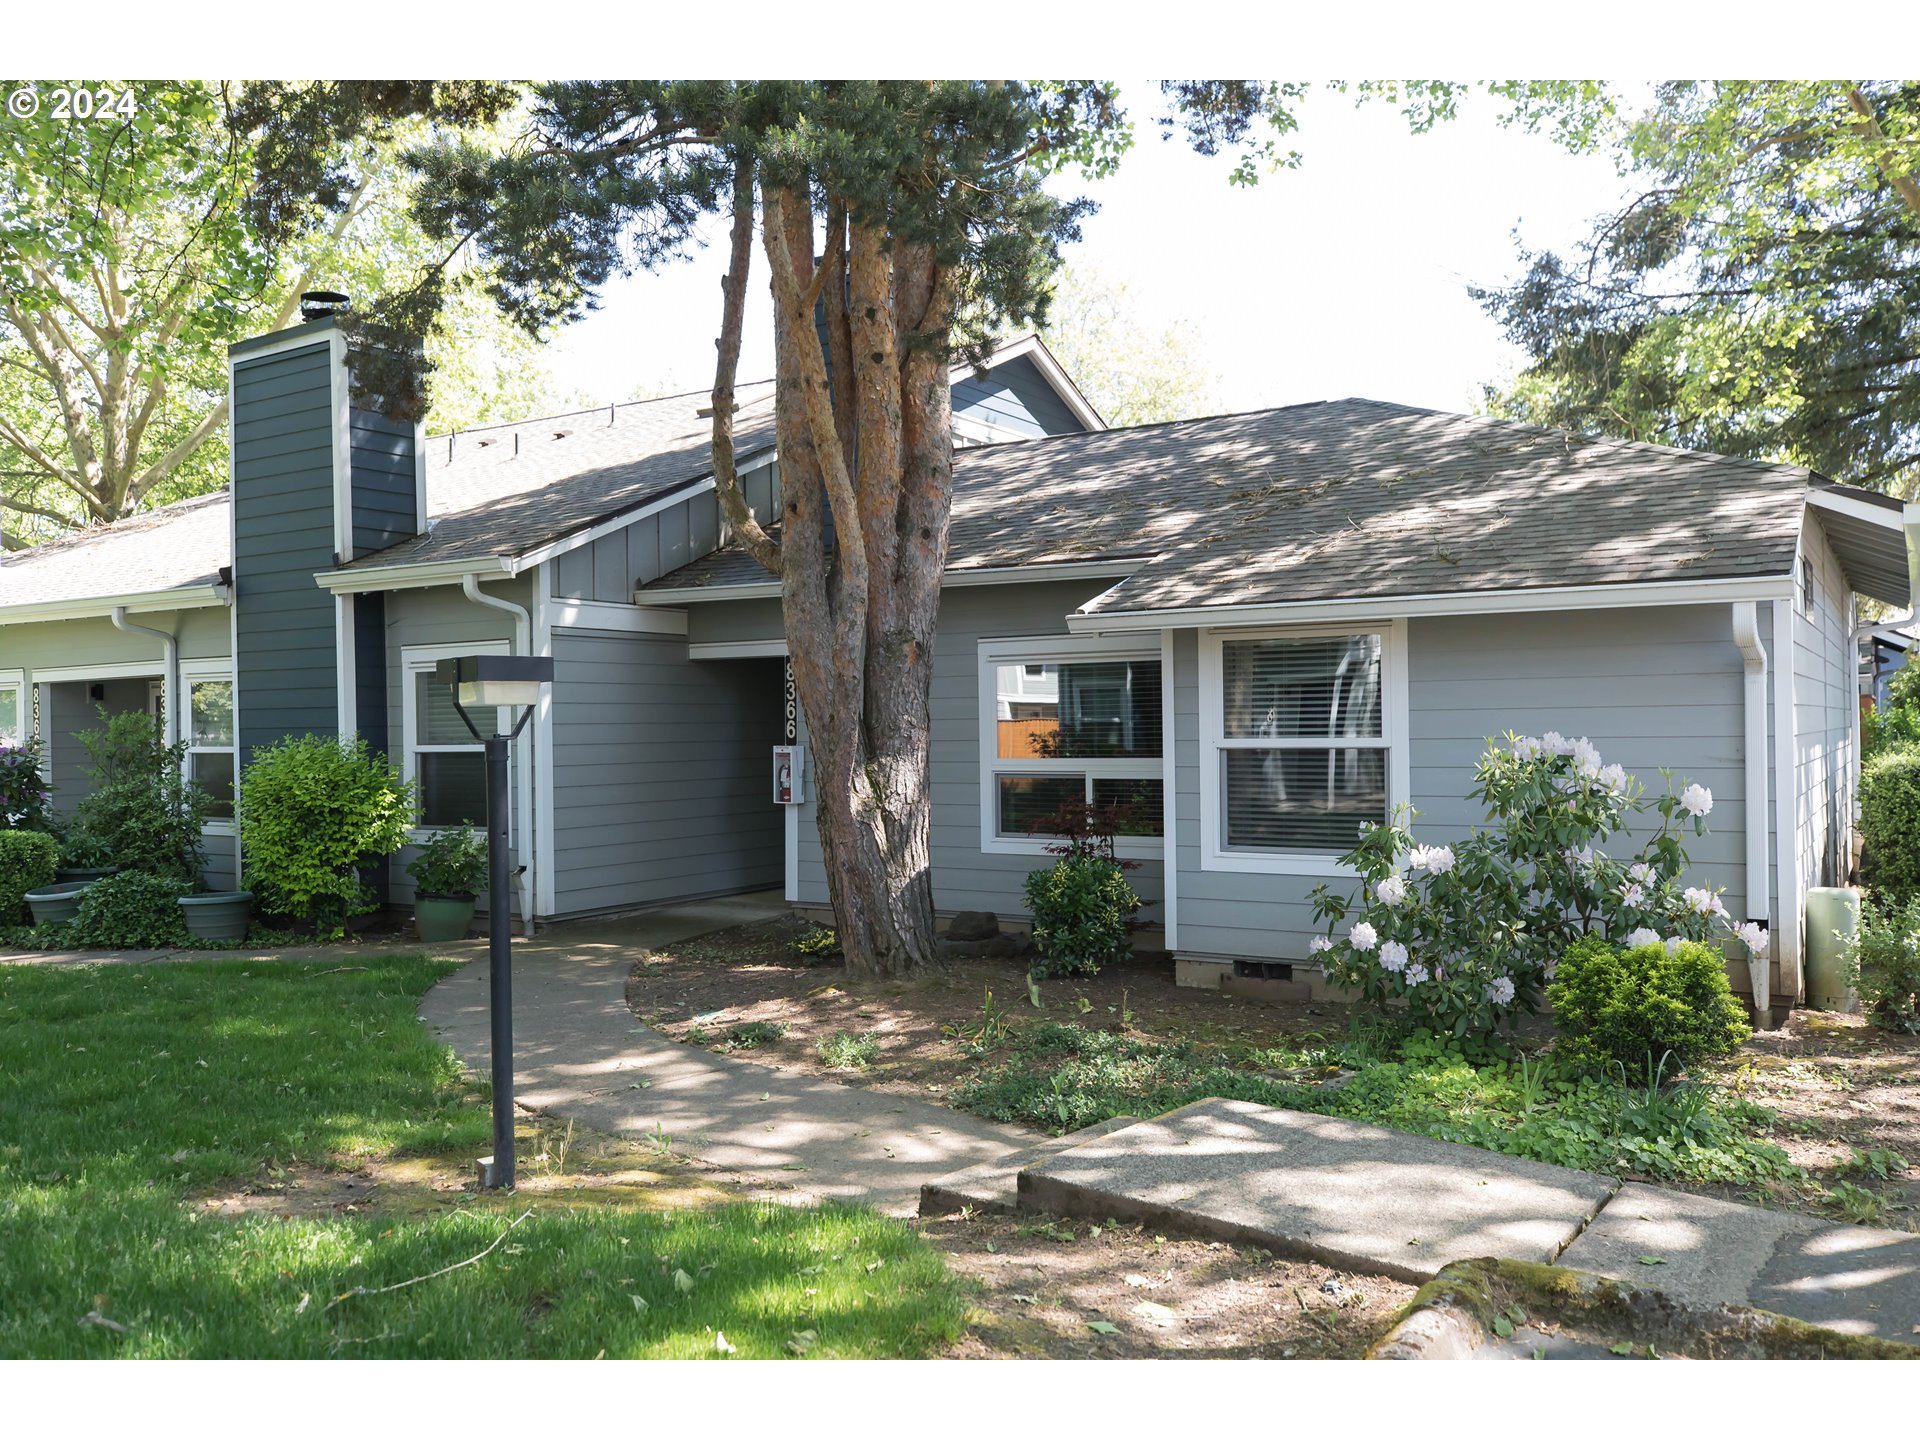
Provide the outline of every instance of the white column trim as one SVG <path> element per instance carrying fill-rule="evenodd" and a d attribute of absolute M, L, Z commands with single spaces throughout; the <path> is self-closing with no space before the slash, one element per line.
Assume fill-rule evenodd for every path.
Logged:
<path fill-rule="evenodd" d="M 1790 1001 L 1798 998 L 1802 968 L 1802 902 L 1799 860 L 1799 789 L 1794 674 L 1795 649 L 1794 645 L 1795 601 L 1788 599 L 1772 601 L 1773 669 L 1775 835 L 1777 874 L 1777 910 L 1772 932 L 1773 950 L 1778 962 L 1782 992 Z"/>
<path fill-rule="evenodd" d="M 1174 641 L 1174 630 L 1161 630 L 1162 688 L 1163 812 L 1163 925 L 1166 949 L 1171 952 L 1178 949 L 1178 887 L 1177 794 L 1177 716 Z"/>
<path fill-rule="evenodd" d="M 533 722 L 535 910 L 538 918 L 553 916 L 557 909 L 555 870 L 557 834 L 554 788 L 554 746 L 553 685 L 543 686 Z M 549 592 L 551 575 L 545 561 L 532 572 L 532 654 L 550 658 L 553 654 L 553 603 Z"/>

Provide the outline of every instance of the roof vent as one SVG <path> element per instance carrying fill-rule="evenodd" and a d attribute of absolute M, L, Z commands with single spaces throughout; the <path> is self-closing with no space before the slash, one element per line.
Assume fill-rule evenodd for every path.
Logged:
<path fill-rule="evenodd" d="M 303 320 L 310 322 L 338 314 L 343 314 L 351 309 L 351 302 L 348 294 L 327 290 L 314 290 L 301 293 L 300 299 L 300 312 Z"/>

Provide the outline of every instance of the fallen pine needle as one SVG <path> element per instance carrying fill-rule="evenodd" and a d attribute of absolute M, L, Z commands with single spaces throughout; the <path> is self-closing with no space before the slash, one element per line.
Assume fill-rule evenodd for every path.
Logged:
<path fill-rule="evenodd" d="M 417 1276 L 389 1285 L 375 1288 L 357 1287 L 336 1297 L 326 1307 L 327 1311 L 350 1298 L 385 1294 L 439 1277 L 478 1262 L 493 1252 L 515 1228 L 534 1213 L 530 1208 L 515 1219 L 484 1249 L 476 1254 L 424 1275 Z"/>

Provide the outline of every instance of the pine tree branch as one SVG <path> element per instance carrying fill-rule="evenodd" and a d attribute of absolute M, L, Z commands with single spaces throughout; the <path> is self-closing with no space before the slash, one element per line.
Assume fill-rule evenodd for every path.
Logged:
<path fill-rule="evenodd" d="M 729 268 L 723 279 L 723 314 L 712 396 L 712 448 L 717 497 L 731 533 L 763 567 L 776 576 L 784 572 L 784 556 L 779 545 L 747 506 L 737 473 L 734 430 L 735 390 L 752 253 L 754 206 L 754 177 L 752 161 L 742 156 L 735 165 Z"/>

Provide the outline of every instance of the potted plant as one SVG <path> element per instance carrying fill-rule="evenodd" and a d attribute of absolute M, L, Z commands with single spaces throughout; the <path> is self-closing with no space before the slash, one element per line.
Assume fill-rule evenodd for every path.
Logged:
<path fill-rule="evenodd" d="M 110 847 L 102 838 L 77 828 L 61 838 L 56 878 L 61 882 L 88 881 L 99 879 L 118 872 L 120 867 L 113 864 Z"/>
<path fill-rule="evenodd" d="M 23 897 L 29 908 L 35 925 L 60 924 L 69 923 L 77 916 L 82 896 L 100 877 L 90 879 L 60 883 L 27 892 Z"/>
<path fill-rule="evenodd" d="M 405 867 L 416 886 L 416 926 L 421 941 L 442 942 L 465 939 L 475 910 L 477 894 L 488 878 L 487 846 L 475 830 L 464 826 L 437 831 L 421 845 L 418 855 Z"/>

